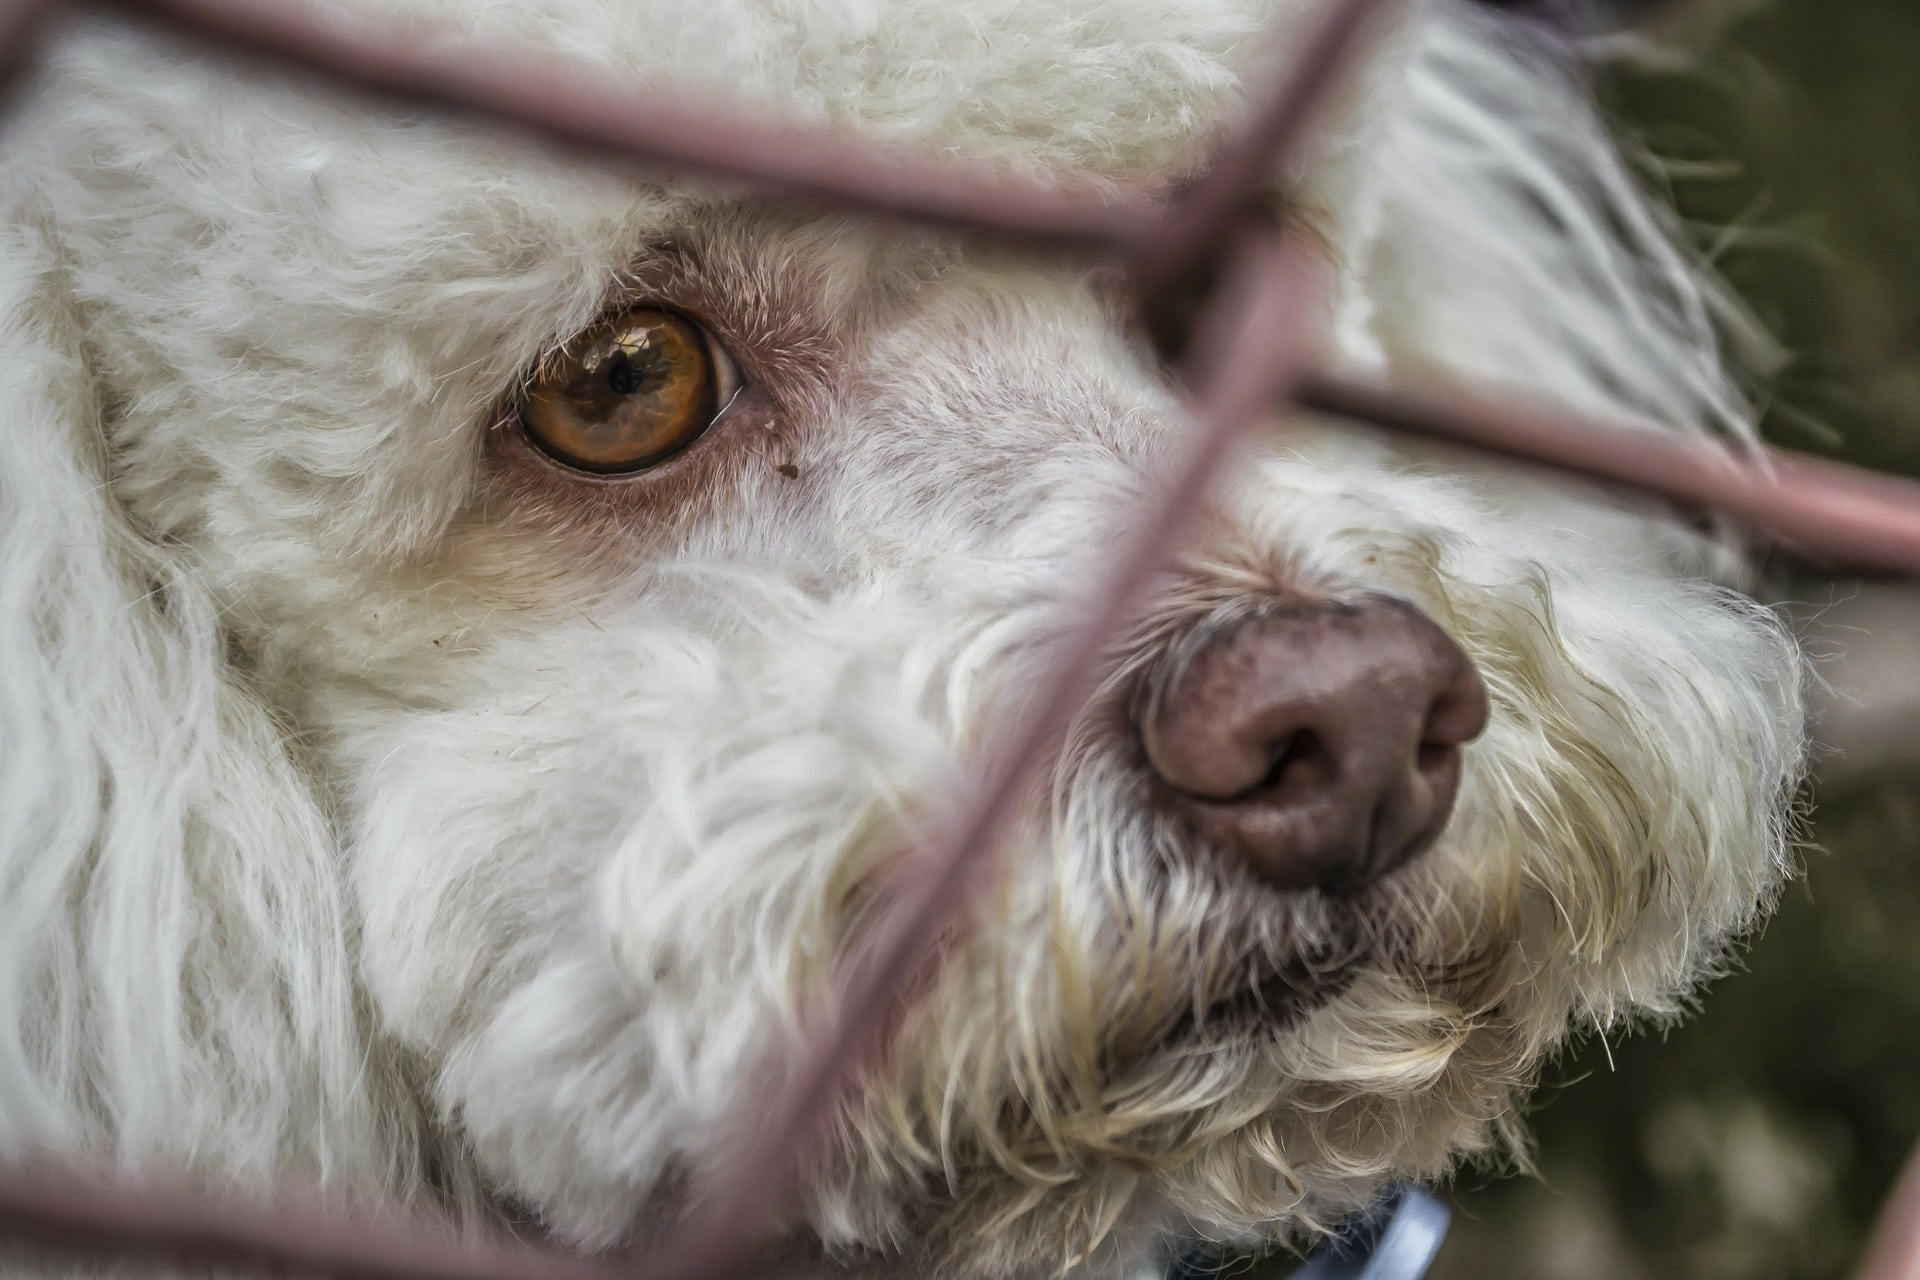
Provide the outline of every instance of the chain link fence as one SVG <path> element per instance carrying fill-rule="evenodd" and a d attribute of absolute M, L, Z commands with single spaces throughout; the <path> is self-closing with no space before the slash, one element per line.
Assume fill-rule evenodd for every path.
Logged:
<path fill-rule="evenodd" d="M 1168 350 L 1192 404 L 1186 439 L 1140 511 L 1130 513 L 1102 582 L 1015 722 L 1003 724 L 953 821 L 924 848 L 825 1007 L 833 1010 L 798 1060 L 766 1076 L 774 1085 L 739 1123 L 741 1151 L 685 1224 L 643 1259 L 616 1261 L 569 1256 L 407 1215 L 351 1213 L 292 1186 L 251 1207 L 188 1192 L 178 1183 L 108 1179 L 83 1168 L 18 1167 L 0 1172 L 0 1245 L 105 1260 L 253 1267 L 364 1280 L 713 1280 L 757 1274 L 761 1233 L 791 1197 L 800 1158 L 862 1055 L 872 1050 L 899 974 L 921 971 L 978 865 L 993 856 L 996 834 L 1020 785 L 1087 694 L 1099 654 L 1141 606 L 1145 590 L 1243 431 L 1261 417 L 1290 408 L 1506 457 L 1723 516 L 1785 551 L 1835 564 L 1920 578 L 1920 484 L 1757 445 L 1736 452 L 1679 435 L 1658 436 L 1442 385 L 1390 385 L 1328 365 L 1312 322 L 1321 285 L 1312 257 L 1251 216 L 1258 184 L 1310 153 L 1323 108 L 1399 5 L 1393 0 L 1322 0 L 1307 27 L 1271 42 L 1240 120 L 1199 180 L 1176 195 L 1094 193 L 1065 181 L 1025 180 L 969 161 L 930 158 L 840 132 L 797 128 L 737 105 L 622 83 L 594 70 L 500 50 L 464 49 L 458 58 L 418 53 L 419 42 L 332 28 L 268 0 L 124 0 L 106 5 L 124 19 L 194 36 L 210 48 L 274 62 L 397 105 L 463 115 L 607 164 L 736 181 L 816 207 L 850 209 L 1121 267 L 1144 320 L 1199 287 L 1205 299 L 1189 350 Z M 1913 1173 L 1888 1205 L 1883 1233 L 1858 1280 L 1920 1276 L 1920 1173 Z M 53 38 L 61 5 L 45 0 L 0 3 L 0 74 L 14 80 L 31 67 L 36 41 Z"/>

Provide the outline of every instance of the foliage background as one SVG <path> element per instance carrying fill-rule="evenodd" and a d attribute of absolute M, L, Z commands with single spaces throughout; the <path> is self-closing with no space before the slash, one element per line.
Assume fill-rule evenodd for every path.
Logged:
<path fill-rule="evenodd" d="M 1876 1209 L 1920 1134 L 1920 767 L 1853 758 L 1821 770 L 1808 868 L 1737 973 L 1714 987 L 1700 1016 L 1671 1034 L 1589 1044 L 1555 1069 L 1537 1104 L 1538 1178 L 1467 1177 L 1452 1190 L 1457 1223 L 1434 1280 L 1839 1280 L 1855 1266 Z M 1603 97 L 1650 153 L 1649 180 L 1670 188 L 1697 243 L 1783 345 L 1784 359 L 1772 382 L 1764 425 L 1776 443 L 1920 475 L 1920 5 L 1911 0 L 1759 0 L 1738 9 L 1676 18 L 1697 55 L 1686 65 L 1616 67 L 1603 77 Z M 1880 590 L 1778 565 L 1772 589 L 1806 616 L 1844 617 L 1850 596 Z M 1920 594 L 1913 595 L 1911 643 L 1892 630 L 1893 676 L 1852 691 L 1866 708 L 1920 686 Z M 1827 672 L 1846 685 L 1849 635 L 1830 626 L 1811 632 L 1811 650 L 1834 656 Z M 1290 1268 L 1276 1259 L 1254 1273 L 1281 1277 Z"/>

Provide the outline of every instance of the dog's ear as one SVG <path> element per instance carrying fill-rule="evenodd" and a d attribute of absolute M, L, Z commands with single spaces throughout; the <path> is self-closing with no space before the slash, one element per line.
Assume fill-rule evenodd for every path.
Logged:
<path fill-rule="evenodd" d="M 1576 45 L 1547 25 L 1478 6 L 1437 5 L 1431 21 L 1420 24 L 1408 71 L 1379 129 L 1368 176 L 1365 244 L 1348 248 L 1361 283 L 1348 327 L 1390 364 L 1418 374 L 1438 370 L 1617 423 L 1705 435 L 1739 451 L 1758 434 L 1749 385 L 1764 378 L 1777 359 L 1777 348 L 1684 238 L 1673 212 L 1628 161 L 1591 99 L 1591 73 Z M 1617 526 L 1603 539 L 1654 554 L 1682 572 L 1738 583 L 1748 580 L 1745 560 L 1732 530 L 1700 513 L 1678 512 L 1675 522 Z M 1549 500 L 1557 511 L 1566 506 L 1563 492 Z"/>
<path fill-rule="evenodd" d="M 1506 385 L 1619 421 L 1752 438 L 1755 414 L 1741 387 L 1743 371 L 1762 374 L 1775 349 L 1699 256 L 1686 246 L 1676 219 L 1628 161 L 1591 100 L 1590 72 L 1575 47 L 1546 27 L 1471 7 L 1447 6 L 1420 29 L 1420 42 L 1375 156 L 1379 231 L 1366 265 L 1378 329 L 1396 355 L 1457 370 L 1483 385 Z"/>
<path fill-rule="evenodd" d="M 17 207 L 0 212 L 0 734 L 0 1157 L 51 1144 L 132 1162 L 190 1157 L 237 1171 L 283 1166 L 290 1116 L 355 1110 L 365 1041 L 356 1021 L 344 925 L 326 824 L 271 717 L 233 679 L 216 611 L 181 555 L 144 536 L 117 503 L 103 420 L 110 411 L 89 368 L 85 319 L 70 299 L 56 231 Z M 343 1152 L 310 1152 L 314 1162 L 341 1165 Z"/>

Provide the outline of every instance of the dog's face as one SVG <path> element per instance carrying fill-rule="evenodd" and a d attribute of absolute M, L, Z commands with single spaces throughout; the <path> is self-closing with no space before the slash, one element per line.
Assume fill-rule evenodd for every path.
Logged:
<path fill-rule="evenodd" d="M 48 239 L 83 340 L 114 500 L 144 537 L 177 553 L 220 610 L 232 675 L 284 725 L 334 822 L 375 1036 L 413 1056 L 431 1109 L 494 1192 L 587 1245 L 647 1236 L 695 1192 L 769 1060 L 815 1023 L 818 994 L 898 869 L 1047 665 L 1126 513 L 1184 429 L 1182 402 L 1105 269 L 658 179 L 600 173 L 466 127 L 407 119 L 205 69 L 124 34 L 77 35 L 22 129 L 23 221 Z M 1516 1092 L 1568 1033 L 1676 1007 L 1783 870 L 1783 811 L 1799 756 L 1797 661 L 1767 613 L 1704 580 L 1711 549 L 1667 513 L 1500 469 L 1463 470 L 1339 426 L 1284 419 L 1257 435 L 1021 807 L 996 871 L 809 1170 L 794 1234 L 845 1257 L 904 1257 L 912 1274 L 1020 1275 L 1118 1263 L 1166 1229 L 1245 1232 L 1326 1219 L 1396 1176 L 1437 1176 L 1463 1155 L 1510 1148 Z M 1324 247 L 1339 355 L 1386 366 L 1451 365 L 1621 413 L 1695 427 L 1727 402 L 1691 282 L 1657 241 L 1589 122 L 1471 12 L 1420 10 L 1363 85 L 1286 222 Z M 793 112 L 1094 180 L 1178 182 L 1227 106 L 1256 35 L 1300 4 L 682 5 L 546 0 L 526 7 L 423 5 L 429 16 L 652 78 L 720 83 Z"/>

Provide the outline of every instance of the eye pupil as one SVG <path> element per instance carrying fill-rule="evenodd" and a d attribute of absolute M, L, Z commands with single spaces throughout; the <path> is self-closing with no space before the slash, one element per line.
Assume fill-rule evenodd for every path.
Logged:
<path fill-rule="evenodd" d="M 608 374 L 608 386 L 615 393 L 621 395 L 630 395 L 640 390 L 648 382 L 646 372 L 636 367 L 624 352 L 614 358 Z"/>

